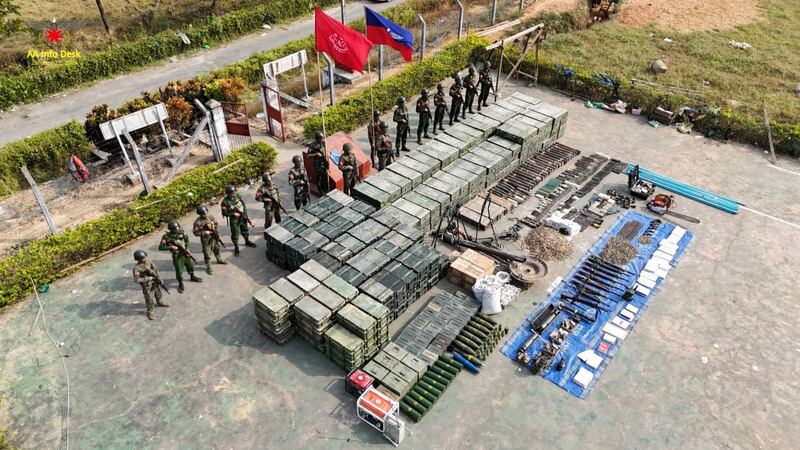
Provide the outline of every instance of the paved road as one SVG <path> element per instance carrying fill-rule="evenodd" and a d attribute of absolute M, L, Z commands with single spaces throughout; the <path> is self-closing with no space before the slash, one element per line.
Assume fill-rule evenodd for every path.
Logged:
<path fill-rule="evenodd" d="M 157 89 L 173 79 L 188 80 L 200 74 L 246 58 L 254 53 L 278 47 L 289 41 L 313 34 L 313 17 L 294 23 L 287 27 L 281 27 L 265 32 L 260 32 L 244 37 L 226 45 L 181 58 L 175 63 L 166 63 L 133 73 L 102 81 L 85 89 L 56 94 L 38 103 L 23 105 L 14 110 L 0 114 L 0 144 L 18 140 L 51 128 L 72 119 L 82 121 L 94 105 L 104 103 L 117 107 L 144 91 Z M 365 3 L 378 12 L 403 1 L 399 0 L 394 2 L 376 3 L 369 1 L 355 1 L 346 7 L 346 18 L 350 20 L 362 16 Z M 339 7 L 327 10 L 332 16 L 339 18 Z"/>

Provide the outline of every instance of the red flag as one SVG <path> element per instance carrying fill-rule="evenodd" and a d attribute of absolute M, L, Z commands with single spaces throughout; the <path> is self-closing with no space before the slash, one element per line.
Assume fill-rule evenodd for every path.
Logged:
<path fill-rule="evenodd" d="M 315 30 L 316 50 L 324 52 L 338 64 L 348 68 L 353 71 L 363 72 L 363 68 L 366 62 L 372 43 L 359 32 L 330 17 L 317 7 L 315 11 Z"/>

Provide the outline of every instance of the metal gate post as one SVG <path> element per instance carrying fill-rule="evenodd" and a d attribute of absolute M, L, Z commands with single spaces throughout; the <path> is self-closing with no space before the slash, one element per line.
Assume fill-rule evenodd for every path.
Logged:
<path fill-rule="evenodd" d="M 464 18 L 464 7 L 461 1 L 460 0 L 456 0 L 456 4 L 457 4 L 459 10 L 458 17 L 458 23 L 457 38 L 459 41 L 462 37 L 462 34 Z"/>
<path fill-rule="evenodd" d="M 426 45 L 426 36 L 427 26 L 425 21 L 422 15 L 418 14 L 417 16 L 422 25 L 421 34 L 420 61 L 424 58 L 425 49 Z"/>

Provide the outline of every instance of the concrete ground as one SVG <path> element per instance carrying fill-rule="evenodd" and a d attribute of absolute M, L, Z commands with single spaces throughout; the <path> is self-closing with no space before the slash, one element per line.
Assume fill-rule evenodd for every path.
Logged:
<path fill-rule="evenodd" d="M 688 448 L 793 448 L 800 433 L 799 347 L 795 329 L 800 310 L 795 280 L 800 257 L 800 207 L 800 165 L 782 159 L 778 169 L 771 168 L 761 150 L 682 135 L 668 128 L 652 129 L 640 119 L 589 109 L 551 91 L 513 87 L 571 110 L 564 143 L 588 153 L 602 152 L 740 201 L 750 209 L 733 216 L 679 197 L 677 210 L 701 219 L 701 225 L 680 223 L 697 234 L 693 243 L 587 399 L 576 399 L 540 377 L 534 377 L 496 351 L 479 376 L 462 373 L 423 422 L 410 425 L 406 448 Z M 173 306 L 158 310 L 158 321 L 145 320 L 143 299 L 131 276 L 133 248 L 147 248 L 168 280 L 172 277 L 168 254 L 156 251 L 159 235 L 153 234 L 55 284 L 41 297 L 46 311 L 29 334 L 38 307 L 35 298 L 24 301 L 0 314 L 0 427 L 7 427 L 12 442 L 24 448 L 64 448 L 65 378 L 57 353 L 42 329 L 43 321 L 68 357 L 70 400 L 69 444 L 74 448 L 338 448 L 388 446 L 381 436 L 354 416 L 354 400 L 344 393 L 341 370 L 298 338 L 281 348 L 258 333 L 249 295 L 284 273 L 264 259 L 262 238 L 256 237 L 260 249 L 248 249 L 199 284 L 189 283 L 186 294 L 167 297 Z M 553 278 L 563 274 L 603 230 L 591 230 L 578 236 L 573 261 L 550 265 L 550 275 L 497 317 L 513 331 L 534 308 Z M 295 147 L 281 150 L 281 184 Z M 257 226 L 263 211 L 251 202 Z M 285 205 L 292 204 L 283 183 Z M 253 187 L 244 196 L 252 200 Z"/>

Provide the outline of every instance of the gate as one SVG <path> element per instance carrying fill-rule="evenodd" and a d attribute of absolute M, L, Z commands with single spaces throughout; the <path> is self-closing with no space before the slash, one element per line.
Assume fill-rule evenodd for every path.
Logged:
<path fill-rule="evenodd" d="M 225 122 L 231 148 L 231 150 L 236 150 L 247 144 L 251 143 L 252 139 L 248 120 L 246 106 L 244 103 L 227 102 L 222 102 L 222 106 L 225 118 Z"/>
<path fill-rule="evenodd" d="M 261 84 L 263 106 L 267 132 L 272 136 L 281 141 L 285 141 L 285 131 L 282 114 L 281 100 L 277 85 L 273 80 L 268 80 L 269 85 L 263 82 Z"/>

